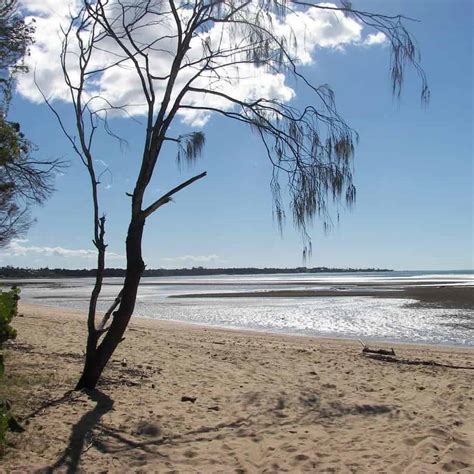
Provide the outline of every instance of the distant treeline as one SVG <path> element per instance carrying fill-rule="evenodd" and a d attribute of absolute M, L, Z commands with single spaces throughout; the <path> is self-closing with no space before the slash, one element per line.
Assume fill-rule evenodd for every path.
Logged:
<path fill-rule="evenodd" d="M 393 271 L 388 269 L 370 268 L 343 268 L 314 267 L 312 268 L 303 267 L 289 268 L 256 268 L 252 267 L 240 268 L 214 268 L 195 267 L 191 268 L 169 269 L 146 269 L 143 276 L 150 277 L 186 276 L 203 275 L 203 276 L 216 275 L 276 274 L 281 273 L 285 274 L 302 273 L 324 273 L 328 272 L 335 273 L 358 272 L 382 272 Z M 96 269 L 84 269 L 42 268 L 36 269 L 20 268 L 9 266 L 4 267 L 0 267 L 0 278 L 50 278 L 73 277 L 94 277 Z M 105 270 L 105 277 L 125 277 L 125 269 L 119 268 L 109 268 Z"/>

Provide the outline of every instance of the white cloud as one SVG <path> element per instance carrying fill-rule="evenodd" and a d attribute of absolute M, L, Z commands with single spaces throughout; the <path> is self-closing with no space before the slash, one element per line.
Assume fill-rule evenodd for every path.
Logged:
<path fill-rule="evenodd" d="M 385 34 L 381 32 L 377 32 L 377 33 L 368 35 L 363 42 L 363 44 L 368 46 L 380 44 L 383 44 L 387 42 L 387 38 Z"/>
<path fill-rule="evenodd" d="M 284 23 L 276 22 L 275 30 L 276 34 L 288 38 L 293 34 L 296 40 L 296 55 L 302 64 L 308 64 L 312 63 L 316 47 L 325 48 L 339 48 L 352 43 L 356 44 L 360 42 L 362 27 L 359 23 L 352 19 L 345 16 L 342 12 L 336 11 L 320 10 L 312 8 L 305 11 L 297 11 L 287 16 Z M 328 3 L 322 3 L 321 6 L 335 7 L 335 5 Z"/>
<path fill-rule="evenodd" d="M 48 257 L 78 258 L 91 259 L 97 259 L 97 250 L 75 249 L 69 249 L 58 246 L 54 247 L 44 246 L 37 246 L 25 245 L 29 241 L 26 239 L 13 239 L 6 248 L 1 250 L 1 255 L 7 257 L 43 256 Z M 106 252 L 107 259 L 122 260 L 126 257 L 113 252 Z"/>
<path fill-rule="evenodd" d="M 24 97 L 39 103 L 43 100 L 34 83 L 34 75 L 45 94 L 52 100 L 69 101 L 69 93 L 65 86 L 59 59 L 61 44 L 59 25 L 68 25 L 68 12 L 74 12 L 82 2 L 78 0 L 71 1 L 43 0 L 22 0 L 22 6 L 29 15 L 36 17 L 35 43 L 31 49 L 31 54 L 26 60 L 31 72 L 19 77 L 18 90 Z M 293 56 L 303 65 L 312 64 L 317 48 L 343 49 L 347 45 L 373 45 L 383 42 L 382 34 L 373 34 L 362 40 L 362 25 L 340 12 L 317 9 L 291 12 L 282 22 L 273 17 L 273 29 L 276 35 L 289 38 L 294 34 Z M 220 78 L 217 82 L 215 77 L 201 78 L 194 85 L 209 87 L 218 92 L 229 93 L 240 99 L 254 99 L 265 97 L 287 102 L 294 98 L 295 92 L 286 82 L 283 74 L 270 72 L 250 64 L 220 68 Z M 133 115 L 143 114 L 146 109 L 140 83 L 133 68 L 124 62 L 121 66 L 112 68 L 95 77 L 87 91 L 90 96 L 99 94 L 116 106 L 128 104 L 127 111 Z M 136 38 L 138 42 L 149 43 L 157 39 L 157 30 L 162 38 L 158 50 L 150 53 L 150 63 L 156 76 L 166 75 L 170 69 L 176 47 L 173 39 L 167 38 L 174 34 L 174 22 L 165 20 L 159 23 L 140 28 Z M 211 48 L 218 44 L 230 45 L 233 40 L 224 24 L 216 24 L 193 40 L 185 61 L 193 62 L 202 57 L 203 49 L 201 40 L 206 37 Z M 207 105 L 230 111 L 235 106 L 225 99 L 212 95 L 188 94 L 185 101 L 189 105 Z M 183 109 L 179 112 L 184 122 L 197 126 L 203 126 L 209 118 L 209 113 Z M 115 57 L 97 49 L 89 65 L 93 70 L 109 64 Z M 188 68 L 179 73 L 177 89 L 190 79 L 195 70 Z M 70 55 L 70 75 L 73 81 L 77 74 L 76 56 Z M 155 81 L 157 104 L 161 103 L 158 97 L 164 93 L 164 82 Z M 118 53 L 117 48 L 109 39 L 100 45 L 102 49 Z M 154 10 L 165 8 L 166 2 L 154 2 Z M 107 8 L 113 9 L 118 0 L 110 0 Z"/>
<path fill-rule="evenodd" d="M 186 262 L 195 263 L 206 263 L 219 261 L 220 262 L 225 262 L 218 255 L 212 254 L 210 255 L 200 255 L 196 256 L 192 255 L 188 255 L 173 257 L 165 257 L 161 260 L 168 262 L 182 263 Z"/>
<path fill-rule="evenodd" d="M 78 0 L 30 0 L 20 0 L 21 6 L 29 12 L 37 16 L 44 17 L 59 16 L 63 17 L 67 16 L 70 11 L 74 11 L 79 3 Z"/>

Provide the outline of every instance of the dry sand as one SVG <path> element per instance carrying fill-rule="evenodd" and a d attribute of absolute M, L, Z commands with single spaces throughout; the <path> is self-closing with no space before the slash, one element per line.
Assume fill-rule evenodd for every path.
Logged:
<path fill-rule="evenodd" d="M 357 341 L 331 340 L 214 329 L 168 322 L 135 320 L 106 372 L 98 390 L 90 393 L 70 392 L 81 370 L 85 331 L 85 318 L 81 313 L 22 304 L 23 316 L 15 320 L 19 338 L 7 350 L 7 387 L 3 387 L 13 402 L 15 412 L 26 430 L 23 434 L 10 434 L 6 456 L 0 462 L 2 472 L 289 472 L 474 472 L 474 370 L 387 362 L 365 358 Z M 430 360 L 445 364 L 474 367 L 474 349 L 397 345 L 394 351 L 404 359 Z M 182 400 L 182 396 L 196 398 L 195 402 Z"/>

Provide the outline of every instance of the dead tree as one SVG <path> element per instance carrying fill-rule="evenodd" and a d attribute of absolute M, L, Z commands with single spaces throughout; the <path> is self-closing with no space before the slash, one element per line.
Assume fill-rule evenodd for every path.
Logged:
<path fill-rule="evenodd" d="M 328 202 L 354 203 L 355 188 L 352 182 L 352 160 L 357 134 L 338 113 L 333 92 L 327 85 L 317 86 L 302 74 L 298 61 L 295 36 L 290 33 L 278 34 L 275 25 L 289 14 L 314 8 L 352 17 L 356 21 L 385 34 L 391 47 L 391 68 L 394 93 L 398 94 L 402 86 L 404 66 L 412 65 L 421 77 L 423 99 L 428 96 L 425 76 L 418 62 L 417 52 L 402 16 L 389 16 L 358 11 L 345 2 L 338 7 L 301 1 L 271 0 L 84 0 L 82 7 L 73 17 L 64 34 L 61 62 L 75 116 L 76 128 L 74 133 L 66 130 L 59 116 L 60 124 L 89 173 L 93 198 L 94 242 L 98 252 L 97 275 L 89 306 L 87 351 L 84 369 L 76 389 L 95 387 L 106 364 L 122 339 L 134 310 L 139 283 L 145 267 L 142 254 L 142 239 L 146 220 L 170 201 L 176 193 L 205 176 L 203 172 L 177 186 L 152 203 L 145 203 L 145 194 L 165 144 L 169 142 L 177 144 L 178 160 L 196 161 L 202 151 L 205 139 L 201 131 L 173 137 L 169 127 L 181 114 L 193 114 L 204 117 L 214 114 L 248 125 L 261 137 L 263 148 L 274 167 L 271 185 L 276 219 L 281 224 L 286 216 L 282 197 L 287 195 L 294 223 L 306 239 L 305 255 L 311 249 L 306 224 L 318 216 L 326 226 L 330 221 Z M 142 93 L 141 113 L 145 116 L 141 165 L 131 197 L 130 219 L 126 241 L 126 274 L 122 289 L 100 324 L 96 322 L 96 306 L 101 289 L 106 249 L 105 237 L 105 217 L 101 216 L 97 174 L 94 168 L 93 149 L 95 134 L 102 124 L 109 132 L 107 117 L 115 113 L 132 114 L 135 104 L 118 104 L 94 91 L 93 80 L 117 68 L 126 68 L 133 73 Z M 295 79 L 313 94 L 313 102 L 300 111 L 290 101 L 262 96 L 243 97 L 221 86 L 239 80 L 239 74 L 247 68 Z M 168 61 L 166 72 L 158 71 L 155 65 L 157 55 Z"/>

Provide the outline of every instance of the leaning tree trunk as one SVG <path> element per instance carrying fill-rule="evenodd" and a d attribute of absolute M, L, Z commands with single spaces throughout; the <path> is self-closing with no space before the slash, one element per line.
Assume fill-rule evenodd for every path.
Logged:
<path fill-rule="evenodd" d="M 136 188 L 132 203 L 132 218 L 129 226 L 126 243 L 127 269 L 123 287 L 116 300 L 104 317 L 101 325 L 97 329 L 95 325 L 95 302 L 92 306 L 92 301 L 96 301 L 100 290 L 100 285 L 98 291 L 94 290 L 91 300 L 91 305 L 94 309 L 89 312 L 87 349 L 84 369 L 81 377 L 76 387 L 77 391 L 83 388 L 94 389 L 108 361 L 118 345 L 122 341 L 124 333 L 134 310 L 139 283 L 145 267 L 142 257 L 142 238 L 146 218 L 162 206 L 170 202 L 173 195 L 195 182 L 206 176 L 206 171 L 185 181 L 171 190 L 145 209 L 141 210 L 143 194 L 152 172 L 145 173 Z M 100 257 L 105 253 L 105 245 L 103 241 L 103 220 L 101 220 L 101 227 L 100 240 L 103 245 L 99 247 L 99 256 L 98 276 L 102 274 L 104 269 L 104 259 Z M 104 327 L 111 313 L 113 314 L 113 321 L 108 328 Z M 98 341 L 105 331 L 105 336 L 101 343 L 97 346 Z M 119 304 L 118 310 L 112 313 L 113 309 Z"/>
<path fill-rule="evenodd" d="M 141 247 L 145 221 L 144 217 L 140 216 L 131 220 L 128 231 L 126 243 L 127 266 L 125 279 L 121 295 L 120 307 L 114 312 L 112 321 L 101 343 L 95 349 L 88 344 L 85 365 L 81 377 L 76 386 L 76 391 L 84 388 L 94 389 L 107 363 L 118 345 L 122 341 L 123 336 L 134 310 L 139 283 L 145 267 L 142 257 Z"/>

